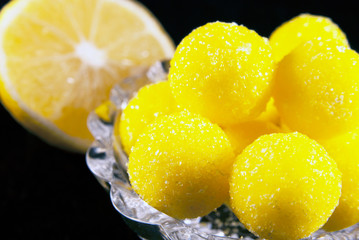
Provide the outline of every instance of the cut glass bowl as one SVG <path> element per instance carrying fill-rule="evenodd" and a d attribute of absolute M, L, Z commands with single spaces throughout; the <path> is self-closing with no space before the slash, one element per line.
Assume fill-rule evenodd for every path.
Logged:
<path fill-rule="evenodd" d="M 166 80 L 168 68 L 168 61 L 162 61 L 155 64 L 150 68 L 146 70 L 126 79 L 112 89 L 110 100 L 104 105 L 105 109 L 101 114 L 97 111 L 92 112 L 88 118 L 88 127 L 92 134 L 96 139 L 88 150 L 86 156 L 87 165 L 93 174 L 104 188 L 109 191 L 111 200 L 115 208 L 122 216 L 124 220 L 132 230 L 136 232 L 140 238 L 145 239 L 186 240 L 201 240 L 258 239 L 257 237 L 244 228 L 232 212 L 224 205 L 219 208 L 205 217 L 185 220 L 178 220 L 158 211 L 147 204 L 132 190 L 127 173 L 127 164 L 128 158 L 119 145 L 113 139 L 113 130 L 115 119 L 126 105 L 129 99 L 136 93 L 138 89 L 146 84 Z M 319 230 L 306 239 L 335 240 L 343 239 L 344 240 L 359 239 L 359 224 L 340 231 L 328 233 L 323 230 Z"/>

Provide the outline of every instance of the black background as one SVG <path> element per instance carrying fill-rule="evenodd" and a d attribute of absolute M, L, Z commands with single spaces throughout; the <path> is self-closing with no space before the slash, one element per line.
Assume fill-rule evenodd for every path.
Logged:
<path fill-rule="evenodd" d="M 0 226 L 0 239 L 137 239 L 136 235 L 125 225 L 120 216 L 112 206 L 109 196 L 97 182 L 88 169 L 85 162 L 85 155 L 70 153 L 48 145 L 24 129 L 14 121 L 4 108 L 0 104 L 1 138 L 0 167 L 0 217 L 3 222 Z M 281 23 L 303 12 L 328 16 L 341 27 L 346 34 L 353 49 L 359 50 L 359 34 L 358 30 L 359 18 L 358 9 L 354 2 L 342 1 L 323 1 L 297 2 L 287 1 L 283 3 L 270 1 L 214 0 L 180 0 L 176 1 L 168 0 L 142 0 L 141 2 L 150 9 L 163 25 L 176 44 L 193 29 L 208 22 L 217 20 L 229 22 L 237 22 L 257 31 L 261 36 L 268 36 Z M 1 6 L 7 2 L 3 1 Z"/>

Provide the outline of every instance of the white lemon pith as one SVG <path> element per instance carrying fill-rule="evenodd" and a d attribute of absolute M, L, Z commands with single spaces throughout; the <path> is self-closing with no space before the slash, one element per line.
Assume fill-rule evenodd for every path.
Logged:
<path fill-rule="evenodd" d="M 59 147 L 84 152 L 92 141 L 92 137 L 87 128 L 86 121 L 88 114 L 109 97 L 110 90 L 113 85 L 137 71 L 146 68 L 158 60 L 170 58 L 175 50 L 172 42 L 159 23 L 147 9 L 135 1 L 121 0 L 81 0 L 77 1 L 65 0 L 17 0 L 11 2 L 2 9 L 0 19 L 0 80 L 1 98 L 4 105 L 17 121 L 34 133 L 49 142 Z"/>

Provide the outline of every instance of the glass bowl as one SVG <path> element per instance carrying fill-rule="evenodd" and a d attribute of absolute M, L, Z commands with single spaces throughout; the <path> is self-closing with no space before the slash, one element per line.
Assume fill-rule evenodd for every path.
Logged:
<path fill-rule="evenodd" d="M 88 150 L 86 156 L 87 165 L 93 174 L 104 188 L 109 191 L 111 200 L 115 208 L 122 216 L 124 220 L 132 230 L 136 232 L 140 238 L 144 239 L 189 240 L 206 239 L 211 240 L 248 239 L 259 239 L 251 233 L 242 225 L 231 211 L 224 205 L 206 216 L 201 218 L 183 220 L 178 220 L 158 211 L 147 204 L 132 190 L 127 173 L 127 166 L 128 158 L 120 146 L 113 139 L 113 129 L 116 116 L 119 115 L 126 105 L 128 101 L 137 91 L 140 87 L 150 83 L 166 80 L 169 66 L 168 60 L 156 63 L 151 67 L 140 72 L 133 76 L 126 79 L 112 89 L 110 99 L 98 109 L 90 114 L 88 118 L 88 127 L 92 134 L 96 139 Z M 320 229 L 307 239 L 335 240 L 340 239 L 350 240 L 359 239 L 359 223 L 351 227 L 335 232 L 326 232 Z"/>

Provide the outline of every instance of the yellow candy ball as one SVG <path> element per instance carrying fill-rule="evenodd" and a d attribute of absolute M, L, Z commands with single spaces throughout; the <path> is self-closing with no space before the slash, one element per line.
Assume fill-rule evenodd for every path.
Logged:
<path fill-rule="evenodd" d="M 335 162 L 327 153 L 324 148 L 315 141 L 300 133 L 274 133 L 260 137 L 251 144 L 236 158 L 230 180 L 230 205 L 236 215 L 246 228 L 260 237 L 265 239 L 288 240 L 299 239 L 307 237 L 320 228 L 330 216 L 338 203 L 341 191 L 341 174 Z"/>
<path fill-rule="evenodd" d="M 143 131 L 143 129 L 155 119 L 160 116 L 170 114 L 180 110 L 174 99 L 170 90 L 168 82 L 166 80 L 165 82 L 161 82 L 144 86 L 140 89 L 135 97 L 131 99 L 126 107 L 121 114 L 116 120 L 114 132 L 114 138 L 116 142 L 121 143 L 126 153 L 129 154 L 138 137 Z"/>
<path fill-rule="evenodd" d="M 263 121 L 248 121 L 250 122 L 245 122 L 222 128 L 228 137 L 232 145 L 233 150 L 236 155 L 240 154 L 245 147 L 246 147 L 259 137 L 265 134 L 276 133 L 281 132 L 280 128 L 271 122 Z"/>
<path fill-rule="evenodd" d="M 359 129 L 339 136 L 331 139 L 319 140 L 319 141 L 326 149 L 329 154 L 336 162 L 340 171 L 342 172 L 342 194 L 338 206 L 323 228 L 328 231 L 334 231 L 346 228 L 359 222 L 359 147 Z"/>
<path fill-rule="evenodd" d="M 147 203 L 160 211 L 178 219 L 193 218 L 206 215 L 229 199 L 229 185 L 228 180 L 234 156 L 230 143 L 222 129 L 217 125 L 198 115 L 187 112 L 181 112 L 158 118 L 140 135 L 129 157 L 128 171 L 131 184 L 133 188 Z"/>
<path fill-rule="evenodd" d="M 271 48 L 266 40 L 253 31 L 233 23 L 213 22 L 197 28 L 184 38 L 177 48 L 173 58 L 170 63 L 169 78 L 170 85 L 176 101 L 190 111 L 201 114 L 219 125 L 227 125 L 254 119 L 263 111 L 270 96 L 272 75 L 274 70 L 274 62 L 271 55 Z"/>
<path fill-rule="evenodd" d="M 254 120 L 259 121 L 268 121 L 273 123 L 274 124 L 279 126 L 280 124 L 280 117 L 278 111 L 275 106 L 273 97 L 271 97 L 268 102 L 266 106 L 266 109 Z"/>
<path fill-rule="evenodd" d="M 336 41 L 323 41 L 316 39 L 302 44 L 285 57 L 278 65 L 274 79 L 273 95 L 277 109 L 284 124 L 288 126 L 292 130 L 301 132 L 315 139 L 330 137 L 348 131 L 357 127 L 359 123 L 359 55 L 353 50 L 336 45 Z"/>
<path fill-rule="evenodd" d="M 278 62 L 295 48 L 299 45 L 310 40 L 315 38 L 328 39 L 336 39 L 340 44 L 349 48 L 349 44 L 346 37 L 345 33 L 329 18 L 322 16 L 315 15 L 309 14 L 301 14 L 284 23 L 277 28 L 275 30 L 270 36 L 269 41 L 272 47 L 273 51 L 273 55 L 276 62 Z"/>

